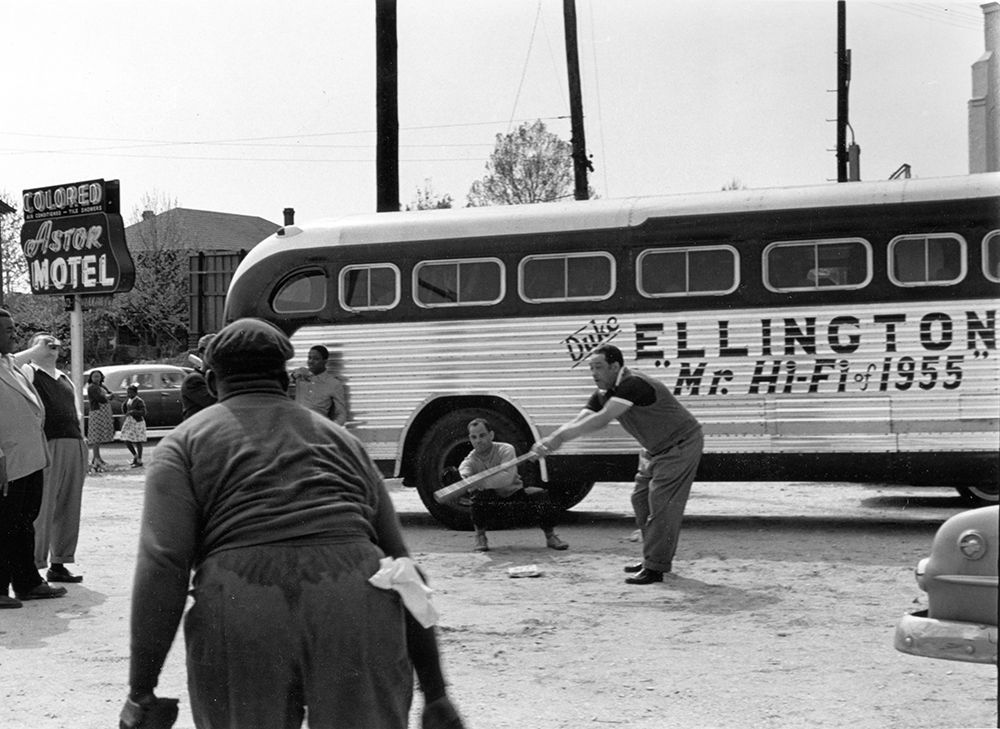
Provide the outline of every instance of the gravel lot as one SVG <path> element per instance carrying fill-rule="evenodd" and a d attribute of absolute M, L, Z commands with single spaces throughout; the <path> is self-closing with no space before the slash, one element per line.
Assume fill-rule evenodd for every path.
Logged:
<path fill-rule="evenodd" d="M 491 552 L 472 553 L 470 534 L 443 530 L 426 515 L 415 493 L 390 482 L 412 552 L 428 571 L 441 617 L 440 632 L 451 689 L 470 729 L 549 729 L 616 726 L 644 729 L 679 727 L 850 727 L 854 729 L 996 727 L 997 668 L 917 658 L 898 653 L 892 647 L 893 626 L 901 615 L 926 605 L 911 575 L 914 564 L 927 553 L 937 524 L 964 507 L 950 490 L 801 484 L 695 484 L 674 575 L 661 585 L 637 587 L 624 585 L 621 567 L 639 553 L 631 540 L 627 484 L 600 484 L 558 530 L 571 547 L 566 553 L 546 550 L 539 531 L 523 529 L 491 533 Z M 0 614 L 0 728 L 95 729 L 114 726 L 127 688 L 127 630 L 129 595 L 142 493 L 141 473 L 127 469 L 124 451 L 113 453 L 121 468 L 88 480 L 77 569 L 86 576 L 64 599 L 31 603 Z M 181 697 L 180 729 L 193 727 L 187 702 L 182 639 L 178 637 L 161 680 L 161 694 Z M 539 578 L 510 579 L 509 567 L 536 564 Z M 411 725 L 419 727 L 417 700 Z"/>

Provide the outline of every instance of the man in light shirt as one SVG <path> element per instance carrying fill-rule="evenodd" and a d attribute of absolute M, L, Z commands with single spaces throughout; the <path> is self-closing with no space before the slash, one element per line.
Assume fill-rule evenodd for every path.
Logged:
<path fill-rule="evenodd" d="M 51 586 L 41 578 L 35 566 L 34 552 L 35 542 L 33 523 L 39 512 L 42 498 L 43 471 L 50 461 L 43 427 L 45 411 L 37 392 L 21 371 L 13 355 L 14 322 L 9 311 L 0 309 L 0 411 L 3 415 L 0 419 L 0 585 L 0 608 L 20 608 L 24 600 L 61 597 L 67 593 L 65 588 Z M 8 595 L 8 587 L 13 587 L 14 597 Z"/>
<path fill-rule="evenodd" d="M 83 580 L 81 575 L 71 573 L 64 565 L 74 562 L 79 536 L 83 485 L 87 472 L 88 451 L 81 429 L 76 393 L 70 377 L 56 367 L 61 350 L 61 342 L 43 331 L 32 336 L 31 348 L 19 356 L 27 355 L 30 363 L 22 367 L 22 372 L 35 388 L 45 407 L 44 429 L 49 452 L 50 464 L 44 471 L 44 486 L 40 513 L 34 522 L 35 536 L 35 562 L 39 570 L 48 566 L 47 581 L 77 583 Z"/>
<path fill-rule="evenodd" d="M 532 512 L 545 535 L 547 548 L 564 551 L 569 546 L 555 534 L 554 528 L 557 509 L 543 489 L 535 488 L 530 492 L 525 489 L 516 465 L 512 466 L 477 482 L 469 491 L 471 498 L 471 516 L 475 532 L 475 551 L 489 551 L 485 526 L 494 519 L 509 519 L 513 511 L 526 509 Z M 482 418 L 477 418 L 468 423 L 469 440 L 474 448 L 459 466 L 459 473 L 464 480 L 501 464 L 512 462 L 516 457 L 515 448 L 508 443 L 494 442 L 495 433 L 489 422 Z"/>
<path fill-rule="evenodd" d="M 297 369 L 292 373 L 295 386 L 295 400 L 309 409 L 321 414 L 340 425 L 345 425 L 348 419 L 348 410 L 346 386 L 339 373 L 328 368 L 330 354 L 327 348 L 318 344 L 309 350 L 306 367 Z"/>

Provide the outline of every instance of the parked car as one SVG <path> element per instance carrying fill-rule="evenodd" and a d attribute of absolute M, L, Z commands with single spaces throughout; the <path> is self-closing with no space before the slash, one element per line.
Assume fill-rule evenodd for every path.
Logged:
<path fill-rule="evenodd" d="M 86 399 L 86 390 L 90 375 L 95 370 L 100 370 L 105 376 L 104 385 L 117 396 L 112 402 L 116 429 L 120 429 L 126 395 L 127 385 L 135 384 L 147 408 L 146 423 L 148 428 L 172 428 L 182 421 L 181 384 L 190 369 L 166 364 L 135 364 L 130 365 L 111 365 L 93 368 L 84 372 L 84 405 L 85 417 L 89 417 L 89 405 Z"/>
<path fill-rule="evenodd" d="M 959 513 L 944 522 L 933 540 L 930 557 L 919 560 L 915 574 L 917 583 L 927 594 L 929 608 L 903 617 L 896 627 L 895 648 L 912 655 L 980 663 L 997 664 L 998 615 L 998 549 L 1000 545 L 1000 506 L 988 506 Z"/>

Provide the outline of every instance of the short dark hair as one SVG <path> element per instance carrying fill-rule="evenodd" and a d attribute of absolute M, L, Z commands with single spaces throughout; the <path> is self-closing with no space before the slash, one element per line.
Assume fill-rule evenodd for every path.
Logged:
<path fill-rule="evenodd" d="M 312 352 L 314 351 L 318 353 L 323 360 L 325 361 L 329 359 L 329 350 L 324 346 L 320 345 L 316 345 L 311 347 L 309 351 Z"/>
<path fill-rule="evenodd" d="M 469 428 L 481 423 L 488 432 L 494 432 L 494 429 L 487 419 L 481 417 L 477 417 L 469 422 L 466 427 Z"/>
<path fill-rule="evenodd" d="M 621 366 L 624 366 L 624 361 L 622 353 L 620 349 L 613 345 L 606 344 L 598 347 L 593 351 L 592 355 L 603 355 L 608 365 L 617 363 Z"/>

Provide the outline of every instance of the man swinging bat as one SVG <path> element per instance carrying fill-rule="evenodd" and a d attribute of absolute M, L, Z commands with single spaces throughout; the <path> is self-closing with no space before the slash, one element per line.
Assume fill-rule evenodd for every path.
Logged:
<path fill-rule="evenodd" d="M 564 442 L 598 430 L 615 420 L 643 446 L 631 501 L 643 539 L 643 562 L 625 566 L 626 583 L 641 585 L 662 582 L 664 573 L 672 572 L 672 562 L 678 543 L 684 510 L 702 453 L 703 441 L 701 425 L 661 381 L 625 367 L 621 350 L 611 345 L 603 345 L 594 350 L 589 365 L 597 390 L 576 418 L 563 425 L 531 448 L 541 458 L 559 448 Z"/>
<path fill-rule="evenodd" d="M 492 521 L 514 510 L 528 508 L 535 516 L 545 535 L 547 547 L 556 550 L 565 550 L 569 546 L 555 534 L 554 528 L 557 509 L 543 489 L 526 490 L 517 469 L 517 463 L 526 457 L 517 458 L 513 445 L 494 441 L 495 434 L 489 422 L 482 418 L 477 418 L 468 423 L 468 433 L 473 449 L 458 467 L 462 478 L 474 482 L 467 490 L 471 499 L 471 517 L 475 532 L 475 551 L 485 552 L 489 550 L 485 527 Z"/>

